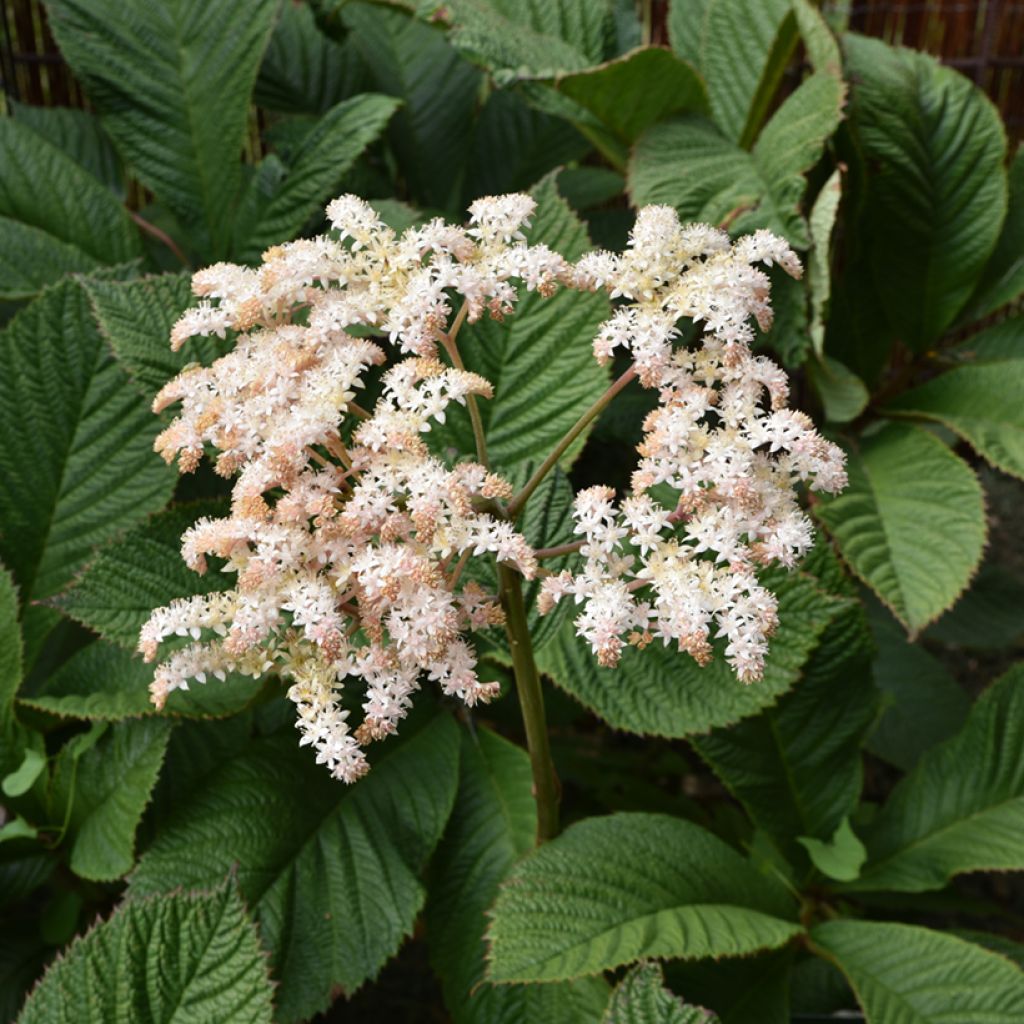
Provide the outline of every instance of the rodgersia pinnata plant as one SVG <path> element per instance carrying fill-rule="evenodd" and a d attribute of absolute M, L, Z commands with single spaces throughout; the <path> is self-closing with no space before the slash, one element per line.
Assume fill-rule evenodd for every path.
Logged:
<path fill-rule="evenodd" d="M 142 630 L 139 649 L 152 661 L 164 639 L 187 637 L 156 669 L 151 698 L 160 707 L 171 691 L 228 674 L 277 672 L 288 681 L 301 738 L 337 778 L 351 783 L 367 772 L 366 745 L 395 731 L 425 678 L 471 706 L 496 697 L 499 684 L 480 680 L 472 633 L 503 624 L 508 632 L 534 763 L 538 801 L 554 800 L 538 686 L 518 578 L 542 577 L 540 612 L 570 598 L 577 606 L 575 627 L 602 666 L 616 666 L 624 645 L 670 644 L 705 665 L 719 640 L 740 684 L 758 681 L 778 615 L 775 595 L 758 581 L 757 568 L 776 563 L 792 568 L 812 544 L 812 528 L 796 497 L 799 483 L 832 493 L 845 486 L 844 455 L 787 405 L 787 375 L 767 357 L 752 353 L 753 321 L 766 330 L 773 320 L 766 267 L 776 264 L 798 278 L 801 264 L 785 241 L 763 230 L 731 242 L 724 232 L 702 225 L 683 226 L 669 206 L 640 209 L 625 253 L 593 252 L 573 263 L 523 237 L 536 204 L 518 193 L 474 201 L 465 228 L 435 220 L 398 235 L 353 195 L 338 198 L 326 210 L 334 233 L 271 247 L 258 270 L 221 262 L 193 276 L 198 305 L 184 313 L 171 334 L 174 348 L 196 335 L 236 333 L 234 349 L 208 367 L 192 365 L 165 386 L 155 400 L 156 412 L 178 403 L 179 414 L 155 442 L 159 453 L 188 473 L 213 449 L 217 474 L 235 478 L 230 516 L 198 521 L 182 538 L 183 559 L 199 574 L 213 555 L 237 581 L 229 591 L 181 599 L 155 611 Z M 632 362 L 517 492 L 489 461 L 478 403 L 492 397 L 492 383 L 464 368 L 459 347 L 477 344 L 470 326 L 483 317 L 513 317 L 523 288 L 548 297 L 558 289 L 607 290 L 616 306 L 593 340 L 595 358 L 605 364 L 621 347 Z M 631 492 L 619 500 L 611 487 L 589 486 L 574 499 L 575 535 L 556 548 L 535 552 L 516 525 L 526 503 L 575 438 L 634 379 L 657 392 L 658 406 L 646 417 Z M 477 449 L 452 456 L 430 440 L 452 403 L 468 405 Z M 498 561 L 501 592 L 489 592 L 465 568 L 479 557 Z M 575 567 L 550 575 L 541 564 L 551 553 L 574 554 Z M 360 687 L 361 721 L 352 723 L 341 693 Z M 692 345 L 679 340 L 686 319 L 704 331 Z M 359 403 L 372 380 L 379 396 L 370 409 Z"/>

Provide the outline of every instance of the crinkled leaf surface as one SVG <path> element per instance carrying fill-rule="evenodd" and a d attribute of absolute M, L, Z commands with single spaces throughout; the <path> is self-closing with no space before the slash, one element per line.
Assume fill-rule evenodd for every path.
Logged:
<path fill-rule="evenodd" d="M 632 968 L 617 985 L 605 1014 L 602 1024 L 719 1024 L 720 1020 L 715 1014 L 702 1008 L 686 1004 L 664 986 L 660 964 L 645 963 Z"/>
<path fill-rule="evenodd" d="M 252 90 L 278 7 L 278 0 L 249 0 L 242 18 L 235 0 L 173 0 L 155 5 L 147 0 L 48 0 L 49 21 L 63 54 L 86 89 L 117 149 L 141 181 L 190 229 L 195 246 L 207 261 L 227 255 L 234 209 L 241 183 L 241 153 L 247 129 Z"/>
<path fill-rule="evenodd" d="M 442 981 L 446 1005 L 457 1024 L 517 1024 L 521 1021 L 557 1021 L 561 1024 L 596 1024 L 608 1000 L 608 985 L 599 978 L 545 985 L 491 985 L 484 980 L 486 913 L 512 866 L 533 848 L 536 826 L 536 807 L 531 791 L 531 771 L 527 752 L 488 730 L 479 728 L 474 735 L 462 733 L 458 793 L 449 824 L 434 861 L 426 919 L 432 963 Z"/>
<path fill-rule="evenodd" d="M 409 934 L 426 895 L 419 876 L 441 835 L 456 795 L 459 739 L 452 720 L 441 714 L 412 736 L 409 722 L 400 742 L 388 741 L 365 779 L 350 787 L 333 779 L 308 749 L 298 749 L 296 733 L 290 728 L 282 735 L 256 741 L 215 769 L 167 821 L 129 881 L 133 895 L 213 885 L 235 868 L 240 890 L 257 917 L 278 983 L 276 1001 L 281 1021 L 302 1020 L 326 1008 L 337 985 L 349 993 L 373 977 Z"/>
<path fill-rule="evenodd" d="M 564 624 L 554 638 L 538 654 L 538 666 L 560 686 L 611 725 L 635 733 L 676 737 L 690 736 L 739 721 L 775 703 L 798 680 L 801 670 L 828 624 L 848 602 L 823 592 L 806 575 L 774 575 L 772 585 L 779 597 L 780 626 L 772 640 L 763 680 L 751 685 L 740 684 L 720 654 L 705 668 L 698 667 L 689 656 L 656 643 L 641 652 L 629 646 L 624 652 L 618 669 L 600 668 L 588 645 L 577 637 L 571 619 Z"/>
<path fill-rule="evenodd" d="M 1020 398 L 1024 385 L 1024 317 L 1018 316 L 1006 320 L 970 339 L 961 346 L 966 361 L 919 386 L 902 393 L 887 406 L 889 410 L 942 423 L 965 439 L 994 467 L 1019 478 L 1024 478 L 1024 410 Z"/>
<path fill-rule="evenodd" d="M 73 943 L 62 957 L 53 963 L 29 998 L 17 1024 L 151 1024 L 176 1021 L 213 1022 L 220 1024 L 269 1024 L 272 1019 L 272 991 L 265 958 L 244 907 L 233 887 L 225 886 L 209 895 L 179 893 L 151 900 L 127 902 L 107 920 Z"/>
<path fill-rule="evenodd" d="M 948 327 L 969 298 L 999 236 L 1007 205 L 1007 183 L 1003 163 L 1007 140 L 994 104 L 969 80 L 926 54 L 848 33 L 843 44 L 852 83 L 850 122 L 872 171 L 868 187 L 868 203 L 863 222 L 872 273 L 890 321 L 908 344 L 921 351 Z"/>
<path fill-rule="evenodd" d="M 976 702 L 959 734 L 922 754 L 913 771 L 898 784 L 864 836 L 870 857 L 859 879 L 849 888 L 917 892 L 942 888 L 955 874 L 980 870 L 1024 870 L 1024 845 L 1019 841 L 1024 825 L 1024 666 L 1018 665 L 995 682 Z"/>
<path fill-rule="evenodd" d="M 489 977 L 495 981 L 552 981 L 591 975 L 643 957 L 695 958 L 740 955 L 783 945 L 801 930 L 791 919 L 795 909 L 785 889 L 776 880 L 761 875 L 723 841 L 690 822 L 663 815 L 627 813 L 583 820 L 518 864 L 502 887 L 491 914 Z"/>
<path fill-rule="evenodd" d="M 918 926 L 867 921 L 839 920 L 821 924 L 812 931 L 812 942 L 845 973 L 870 1024 L 985 1024 L 1014 1024 L 1024 1017 L 1024 972 L 1009 960 L 955 937 Z"/>
<path fill-rule="evenodd" d="M 849 486 L 838 496 L 822 496 L 813 510 L 837 543 L 844 559 L 857 576 L 867 583 L 914 635 L 952 605 L 968 584 L 981 559 L 986 533 L 983 495 L 977 478 L 971 468 L 928 431 L 902 424 L 891 424 L 861 440 L 856 450 L 848 449 Z"/>
<path fill-rule="evenodd" d="M 84 287 L 70 279 L 55 286 L 18 314 L 0 334 L 0 468 L 5 483 L 0 490 L 0 556 L 14 573 L 24 602 L 50 597 L 66 585 L 98 545 L 162 507 L 170 497 L 176 475 L 152 451 L 152 441 L 161 425 L 110 353 L 91 316 Z"/>

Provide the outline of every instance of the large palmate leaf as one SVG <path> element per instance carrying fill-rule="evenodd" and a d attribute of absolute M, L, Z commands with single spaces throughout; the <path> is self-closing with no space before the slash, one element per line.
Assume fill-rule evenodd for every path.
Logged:
<path fill-rule="evenodd" d="M 980 319 L 998 310 L 1024 293 L 1024 146 L 1019 146 L 1009 169 L 1007 214 L 995 246 L 978 282 L 977 289 L 966 310 L 966 318 Z"/>
<path fill-rule="evenodd" d="M 270 195 L 261 195 L 246 204 L 246 218 L 251 224 L 236 246 L 236 257 L 249 262 L 258 260 L 260 253 L 269 246 L 292 238 L 315 213 L 331 198 L 340 179 L 371 142 L 379 136 L 399 104 L 395 98 L 368 93 L 340 103 L 322 116 L 304 137 L 292 155 L 287 169 L 276 182 Z M 258 188 L 262 177 L 257 173 L 252 180 L 252 188 Z"/>
<path fill-rule="evenodd" d="M 157 714 L 149 695 L 149 686 L 153 679 L 154 665 L 146 665 L 139 655 L 101 639 L 77 651 L 37 688 L 29 694 L 19 695 L 19 704 L 62 717 L 104 721 L 113 721 Z M 169 696 L 164 713 L 171 716 L 205 718 L 226 716 L 238 712 L 259 694 L 259 684 L 246 676 L 230 675 L 224 682 L 211 677 L 206 684 L 193 681 L 189 690 L 176 690 Z"/>
<path fill-rule="evenodd" d="M 234 579 L 213 570 L 201 576 L 185 566 L 180 554 L 181 534 L 200 517 L 226 514 L 227 506 L 216 502 L 200 502 L 173 506 L 105 548 L 58 602 L 60 609 L 105 638 L 130 650 L 136 647 L 140 630 L 154 608 L 165 606 L 175 599 L 230 588 Z"/>
<path fill-rule="evenodd" d="M 536 805 L 531 792 L 531 771 L 527 752 L 482 728 L 473 735 L 463 732 L 459 772 L 459 787 L 452 816 L 436 858 L 426 916 L 432 962 L 442 982 L 446 1004 L 456 1024 L 512 1024 L 519 1021 L 557 1021 L 561 1024 L 597 1024 L 608 999 L 608 986 L 599 978 L 539 986 L 493 986 L 484 981 L 486 913 L 513 864 L 533 848 L 536 831 Z"/>
<path fill-rule="evenodd" d="M 580 70 L 601 61 L 611 5 L 607 0 L 452 0 L 444 5 L 446 16 L 451 27 L 450 38 L 459 50 L 497 75 L 499 80 L 520 76 L 547 77 L 561 72 Z"/>
<path fill-rule="evenodd" d="M 814 72 L 790 95 L 763 129 L 751 152 L 741 148 L 708 119 L 693 114 L 654 125 L 638 141 L 629 164 L 628 186 L 634 204 L 666 203 L 675 207 L 683 220 L 719 223 L 734 214 L 731 230 L 738 233 L 762 226 L 787 237 L 792 244 L 805 248 L 809 243 L 808 227 L 799 207 L 806 185 L 804 174 L 820 157 L 824 143 L 839 122 L 845 90 L 841 80 L 829 71 Z"/>
<path fill-rule="evenodd" d="M 617 669 L 600 668 L 588 645 L 577 637 L 572 620 L 566 622 L 555 637 L 538 654 L 538 666 L 561 687 L 614 727 L 641 734 L 686 737 L 741 720 L 775 703 L 799 678 L 800 672 L 827 625 L 850 601 L 827 594 L 805 576 L 778 574 L 771 583 L 779 597 L 780 627 L 772 639 L 763 680 L 751 685 L 740 684 L 720 654 L 709 666 L 700 669 L 689 656 L 657 643 L 642 651 L 627 647 Z"/>
<path fill-rule="evenodd" d="M 142 250 L 138 232 L 122 204 L 103 184 L 60 148 L 19 119 L 0 118 L 0 237 L 3 267 L 10 271 L 0 276 L 0 298 L 27 298 L 69 271 L 88 271 L 99 265 L 121 263 L 139 256 Z"/>
<path fill-rule="evenodd" d="M 731 847 L 693 823 L 664 815 L 625 813 L 581 821 L 516 866 L 502 888 L 491 912 L 489 977 L 495 981 L 552 981 L 594 974 L 647 956 L 692 959 L 745 954 L 781 946 L 801 930 L 792 920 L 794 905 L 781 883 L 760 874 Z"/>
<path fill-rule="evenodd" d="M 592 353 L 592 340 L 609 310 L 603 295 L 561 292 L 548 299 L 523 289 L 515 315 L 503 324 L 486 318 L 463 328 L 457 341 L 466 367 L 485 376 L 494 386 L 494 398 L 480 403 L 490 458 L 495 468 L 504 473 L 530 461 L 541 462 L 608 385 L 608 372 L 597 365 Z M 585 228 L 558 193 L 554 179 L 549 177 L 532 192 L 539 205 L 527 237 L 532 244 L 544 243 L 567 258 L 575 259 L 590 247 Z M 474 442 L 468 414 L 454 408 L 444 429 L 435 432 L 441 442 L 463 452 L 473 452 Z M 585 434 L 569 448 L 564 460 L 567 464 L 581 449 Z"/>
<path fill-rule="evenodd" d="M 255 931 L 235 890 L 226 886 L 211 894 L 180 894 L 122 905 L 111 918 L 72 944 L 65 955 L 54 963 L 30 996 L 18 1020 L 18 1024 L 150 1024 L 157 1021 L 206 1021 L 221 1024 L 270 1024 L 272 1017 L 272 989 Z"/>
<path fill-rule="evenodd" d="M 469 148 L 473 120 L 481 78 L 480 72 L 461 57 L 450 45 L 439 27 L 428 25 L 404 13 L 364 3 L 348 3 L 342 8 L 341 17 L 350 30 L 352 44 L 367 66 L 376 89 L 401 100 L 403 107 L 390 123 L 389 140 L 400 162 L 401 172 L 414 199 L 425 205 L 452 211 L 462 192 L 461 174 Z"/>
<path fill-rule="evenodd" d="M 210 363 L 226 350 L 227 344 L 214 335 L 189 338 L 177 353 L 170 349 L 170 331 L 182 312 L 193 302 L 188 273 L 172 273 L 126 281 L 88 279 L 85 284 L 95 318 L 104 337 L 145 398 L 150 402 L 159 389 L 191 362 Z"/>
<path fill-rule="evenodd" d="M 859 602 L 851 604 L 829 625 L 796 686 L 771 707 L 728 728 L 714 730 L 710 735 L 691 738 L 691 743 L 748 810 L 756 824 L 767 831 L 792 858 L 795 837 L 830 838 L 842 819 L 853 810 L 860 793 L 862 778 L 860 743 L 876 715 L 877 696 L 871 677 L 872 646 Z"/>
<path fill-rule="evenodd" d="M 1005 321 L 973 337 L 962 346 L 965 362 L 920 386 L 902 393 L 886 409 L 939 422 L 960 435 L 996 468 L 1019 477 L 1024 477 L 1024 410 L 1020 398 L 1024 384 L 1024 317 L 1018 316 Z"/>
<path fill-rule="evenodd" d="M 277 0 L 250 0 L 242 10 L 236 0 L 171 0 L 156 5 L 145 0 L 49 0 L 50 23 L 63 54 L 85 87 L 116 147 L 137 176 L 192 232 L 192 241 L 202 257 L 212 260 L 227 254 L 235 204 L 241 181 L 240 157 L 247 128 L 251 93 L 278 6 Z"/>
<path fill-rule="evenodd" d="M 851 123 L 871 169 L 868 185 L 868 208 L 863 224 L 873 276 L 890 321 L 908 343 L 922 351 L 951 324 L 972 293 L 999 235 L 1006 208 L 1005 135 L 996 107 L 967 79 L 925 54 L 849 34 L 843 41 L 852 82 Z"/>
<path fill-rule="evenodd" d="M 66 840 L 70 845 L 70 866 L 76 874 L 95 881 L 112 881 L 126 874 L 134 865 L 135 833 L 160 771 L 170 732 L 170 723 L 162 720 L 135 720 L 107 727 L 96 743 L 82 752 L 74 739 L 66 745 L 56 759 L 51 796 L 51 816 L 55 822 L 67 822 Z"/>
<path fill-rule="evenodd" d="M 1024 972 L 1009 960 L 954 936 L 911 925 L 837 919 L 818 926 L 812 931 L 812 941 L 817 950 L 840 968 L 846 976 L 870 1024 L 964 1024 L 968 1021 L 987 1024 L 1014 1024 L 1024 1017 Z"/>
<path fill-rule="evenodd" d="M 616 987 L 601 1024 L 719 1024 L 719 1019 L 713 1012 L 685 1003 L 664 987 L 661 967 L 653 963 L 644 963 L 630 970 Z"/>
<path fill-rule="evenodd" d="M 967 585 L 980 560 L 986 533 L 982 491 L 974 472 L 935 436 L 921 429 L 892 423 L 860 441 L 857 449 L 848 451 L 849 485 L 840 496 L 821 498 L 814 511 L 836 541 L 845 561 L 859 578 L 869 585 L 913 635 L 951 606 Z"/>
<path fill-rule="evenodd" d="M 235 868 L 241 892 L 255 913 L 279 983 L 276 1000 L 281 1020 L 305 1019 L 327 1007 L 336 986 L 350 993 L 376 974 L 409 933 L 426 895 L 418 876 L 440 837 L 453 802 L 457 785 L 458 735 L 448 716 L 438 716 L 413 736 L 408 722 L 402 743 L 385 746 L 366 779 L 351 788 L 333 779 L 308 750 L 299 750 L 293 729 L 281 736 L 256 741 L 208 775 L 163 828 L 133 874 L 130 893 L 139 894 L 211 885 Z"/>
<path fill-rule="evenodd" d="M 695 63 L 706 82 L 714 120 L 727 139 L 738 143 L 748 132 L 748 142 L 757 128 L 755 107 L 770 100 L 796 40 L 789 0 L 675 0 L 670 9 L 670 37 L 675 51 Z"/>
<path fill-rule="evenodd" d="M 176 475 L 153 454 L 152 443 L 160 425 L 109 351 L 92 318 L 83 286 L 68 280 L 52 288 L 16 316 L 0 335 L 0 468 L 5 481 L 0 491 L 0 556 L 13 571 L 24 601 L 48 598 L 65 586 L 97 546 L 162 506 L 170 497 Z"/>
<path fill-rule="evenodd" d="M 1024 847 L 1019 840 L 1024 824 L 1024 666 L 1017 666 L 994 683 L 976 702 L 959 734 L 922 754 L 914 770 L 900 782 L 865 835 L 870 858 L 859 879 L 850 888 L 915 892 L 941 888 L 954 874 L 978 870 L 1024 870 Z"/>

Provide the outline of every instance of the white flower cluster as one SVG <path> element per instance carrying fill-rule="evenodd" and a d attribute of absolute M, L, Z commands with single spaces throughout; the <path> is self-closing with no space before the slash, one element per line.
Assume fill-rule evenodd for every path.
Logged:
<path fill-rule="evenodd" d="M 174 348 L 196 335 L 237 333 L 234 349 L 209 367 L 189 367 L 160 391 L 156 411 L 180 402 L 180 413 L 157 439 L 156 450 L 187 473 L 212 449 L 218 474 L 235 478 L 229 517 L 199 520 L 181 539 L 185 563 L 202 574 L 211 555 L 238 579 L 229 591 L 179 600 L 155 611 L 141 632 L 140 649 L 149 662 L 168 638 L 184 638 L 156 668 L 151 697 L 159 707 L 171 691 L 235 671 L 257 676 L 273 668 L 289 680 L 301 738 L 338 778 L 351 782 L 366 772 L 365 744 L 395 731 L 424 675 L 470 705 L 494 697 L 497 685 L 479 681 L 469 633 L 504 621 L 497 598 L 463 576 L 468 559 L 486 554 L 532 578 L 539 573 L 537 556 L 504 512 L 509 483 L 476 462 L 442 463 L 423 440 L 451 404 L 491 397 L 491 384 L 462 368 L 453 341 L 463 321 L 513 313 L 520 288 L 551 294 L 557 286 L 607 290 L 622 302 L 595 338 L 595 355 L 605 362 L 618 346 L 627 349 L 642 383 L 659 391 L 660 405 L 647 419 L 632 494 L 617 508 L 611 489 L 596 487 L 577 495 L 575 514 L 584 566 L 543 580 L 542 612 L 570 593 L 583 607 L 575 623 L 603 665 L 616 665 L 624 643 L 675 642 L 703 664 L 717 635 L 726 637 L 726 656 L 742 680 L 758 679 L 776 615 L 776 598 L 756 581 L 755 567 L 773 562 L 792 565 L 811 543 L 810 525 L 793 495 L 797 480 L 836 491 L 845 481 L 841 452 L 816 434 L 806 416 L 786 410 L 787 384 L 781 369 L 750 351 L 752 315 L 764 328 L 771 320 L 767 277 L 755 264 L 777 262 L 794 275 L 801 268 L 786 244 L 762 231 L 735 243 L 709 227 L 681 227 L 672 209 L 641 210 L 626 254 L 592 253 L 571 266 L 544 245 L 527 245 L 523 233 L 536 204 L 524 194 L 479 199 L 464 229 L 436 220 L 396 236 L 360 199 L 345 195 L 327 207 L 334 234 L 268 249 L 258 270 L 221 263 L 198 272 L 192 282 L 200 303 L 182 316 L 171 334 Z M 380 378 L 380 395 L 371 413 L 355 403 L 371 369 L 385 361 L 384 336 L 404 355 Z M 344 684 L 361 680 L 362 721 L 353 729 L 340 699 Z M 675 347 L 678 320 L 701 321 L 708 332 L 699 348 Z"/>
<path fill-rule="evenodd" d="M 772 324 L 768 277 L 757 265 L 777 263 L 793 276 L 800 276 L 799 260 L 783 241 L 761 230 L 732 244 L 725 233 L 705 226 L 682 226 L 671 207 L 647 207 L 640 212 L 625 254 L 599 252 L 582 257 L 576 267 L 577 286 L 604 289 L 625 300 L 598 332 L 594 348 L 599 361 L 607 361 L 618 346 L 627 349 L 642 383 L 659 391 L 659 405 L 646 419 L 632 495 L 616 508 L 609 488 L 597 487 L 579 493 L 575 505 L 576 533 L 582 535 L 585 566 L 576 574 L 567 571 L 544 580 L 540 610 L 547 611 L 568 594 L 584 606 L 575 623 L 603 666 L 616 666 L 626 642 L 642 647 L 656 638 L 676 644 L 703 665 L 712 657 L 712 640 L 724 637 L 726 658 L 743 682 L 760 679 L 770 636 L 778 623 L 775 596 L 758 583 L 754 568 L 776 562 L 792 567 L 812 543 L 812 526 L 795 499 L 794 484 L 804 480 L 821 491 L 836 492 L 846 484 L 843 452 L 817 434 L 807 416 L 787 409 L 788 386 L 784 372 L 767 358 L 751 354 L 752 316 L 764 330 Z M 706 332 L 698 348 L 673 347 L 679 318 L 702 323 Z"/>
<path fill-rule="evenodd" d="M 333 201 L 327 212 L 340 237 L 300 240 L 268 250 L 259 270 L 219 263 L 194 275 L 194 290 L 204 301 L 183 315 L 171 334 L 174 348 L 196 334 L 240 333 L 233 350 L 209 367 L 189 367 L 159 393 L 155 410 L 181 402 L 181 412 L 157 440 L 156 449 L 186 472 L 194 469 L 208 446 L 218 450 L 217 473 L 236 477 L 229 518 L 200 521 L 183 536 L 183 556 L 191 568 L 204 573 L 209 554 L 223 560 L 238 584 L 228 592 L 180 600 L 155 611 L 141 632 L 140 649 L 148 661 L 156 658 L 160 643 L 173 636 L 190 638 L 157 667 L 151 693 L 159 707 L 174 690 L 234 671 L 258 675 L 274 667 L 290 680 L 302 738 L 337 777 L 351 782 L 366 772 L 365 743 L 394 731 L 424 673 L 470 705 L 494 697 L 498 684 L 479 682 L 466 632 L 503 622 L 500 605 L 476 584 L 460 582 L 466 557 L 490 553 L 532 578 L 538 569 L 533 552 L 511 523 L 494 514 L 511 487 L 479 464 L 463 462 L 450 469 L 430 453 L 422 437 L 453 403 L 492 393 L 486 379 L 439 362 L 437 344 L 446 342 L 452 295 L 461 297 L 468 320 L 511 313 L 519 285 L 548 294 L 571 273 L 566 261 L 543 246 L 527 246 L 521 233 L 536 205 L 528 196 L 514 195 L 477 201 L 466 230 L 435 221 L 397 237 L 364 202 L 349 196 Z M 410 355 L 386 371 L 372 416 L 354 402 L 370 367 L 385 361 L 381 346 L 347 329 L 373 327 Z M 363 721 L 351 730 L 339 699 L 345 679 L 363 680 Z"/>

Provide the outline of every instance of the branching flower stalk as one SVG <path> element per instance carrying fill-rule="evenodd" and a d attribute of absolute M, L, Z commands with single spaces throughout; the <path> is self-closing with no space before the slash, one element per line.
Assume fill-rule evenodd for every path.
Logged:
<path fill-rule="evenodd" d="M 842 452 L 818 436 L 807 418 L 786 408 L 787 378 L 768 358 L 751 354 L 752 317 L 766 330 L 771 321 L 767 276 L 757 265 L 777 263 L 796 276 L 801 266 L 785 242 L 763 231 L 736 241 L 706 226 L 683 227 L 669 207 L 641 209 L 626 253 L 591 253 L 574 264 L 524 236 L 535 202 L 523 194 L 475 201 L 465 228 L 435 220 L 397 236 L 362 200 L 346 195 L 327 207 L 334 234 L 268 249 L 259 270 L 219 263 L 193 276 L 198 305 L 185 312 L 171 333 L 174 349 L 195 335 L 236 335 L 233 350 L 209 367 L 190 366 L 159 392 L 156 411 L 180 402 L 180 413 L 156 441 L 157 451 L 188 473 L 213 448 L 217 473 L 234 479 L 230 516 L 200 520 L 181 538 L 184 561 L 201 574 L 212 555 L 236 581 L 230 590 L 178 600 L 154 612 L 140 634 L 140 650 L 151 661 L 170 637 L 184 638 L 155 669 L 151 698 L 160 707 L 171 691 L 237 671 L 257 677 L 273 669 L 289 682 L 301 739 L 338 779 L 351 783 L 367 772 L 366 746 L 396 731 L 424 677 L 470 706 L 494 699 L 500 687 L 479 679 L 473 633 L 505 626 L 533 770 L 540 841 L 558 832 L 558 793 L 521 582 L 542 575 L 541 614 L 568 597 L 578 606 L 575 628 L 603 666 L 615 667 L 625 647 L 672 643 L 704 665 L 719 640 L 740 681 L 758 680 L 778 614 L 775 597 L 756 578 L 762 564 L 794 565 L 812 543 L 811 527 L 794 494 L 799 482 L 833 492 L 845 484 Z M 549 296 L 560 287 L 607 290 L 617 306 L 594 340 L 595 356 L 604 363 L 622 346 L 632 364 L 580 417 L 518 493 L 490 465 L 479 401 L 492 397 L 491 383 L 466 368 L 464 324 L 513 315 L 522 289 Z M 634 380 L 657 391 L 660 405 L 648 416 L 631 492 L 619 503 L 610 487 L 589 488 L 575 497 L 575 538 L 535 551 L 514 524 L 541 482 L 604 409 Z M 430 436 L 455 404 L 467 406 L 476 452 L 451 458 Z M 380 377 L 380 396 L 371 410 L 354 399 L 386 357 L 385 343 L 400 356 Z M 466 567 L 481 556 L 497 563 L 497 592 L 489 592 Z M 705 335 L 694 347 L 675 344 L 683 317 L 704 324 Z M 575 568 L 552 575 L 538 566 L 538 557 L 573 557 Z"/>

